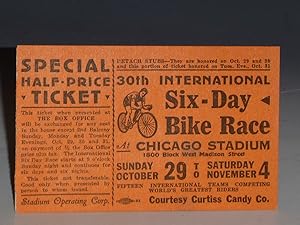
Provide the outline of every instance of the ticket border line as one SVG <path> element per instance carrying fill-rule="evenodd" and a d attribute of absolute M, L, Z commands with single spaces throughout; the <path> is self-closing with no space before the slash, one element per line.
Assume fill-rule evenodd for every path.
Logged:
<path fill-rule="evenodd" d="M 114 59 L 112 59 L 112 124 L 113 122 L 112 127 L 112 206 L 114 206 L 114 190 L 115 192 L 114 185 L 115 182 L 114 179 L 115 156 L 115 150 L 114 146 L 115 138 L 115 72 Z"/>

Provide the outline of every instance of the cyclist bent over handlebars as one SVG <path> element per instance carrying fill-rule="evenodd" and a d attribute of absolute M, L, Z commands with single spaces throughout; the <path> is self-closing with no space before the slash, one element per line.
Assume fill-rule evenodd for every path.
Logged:
<path fill-rule="evenodd" d="M 146 105 L 145 102 L 145 96 L 147 95 L 148 91 L 146 88 L 142 88 L 139 92 L 132 92 L 130 93 L 124 98 L 123 103 L 124 107 L 126 111 L 125 122 L 125 126 L 130 128 L 131 129 L 136 122 L 137 119 L 140 115 L 142 109 L 146 110 L 150 110 L 152 109 L 152 105 Z M 135 110 L 134 116 L 132 119 L 132 111 Z"/>

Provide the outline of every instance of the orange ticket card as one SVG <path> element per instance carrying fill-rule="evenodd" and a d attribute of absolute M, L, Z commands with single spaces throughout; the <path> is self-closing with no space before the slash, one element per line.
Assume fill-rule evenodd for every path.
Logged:
<path fill-rule="evenodd" d="M 217 46 L 212 47 L 190 46 L 17 46 L 16 121 L 16 140 L 15 203 L 17 212 L 113 211 L 231 210 L 276 209 L 278 202 L 278 168 L 280 47 Z"/>

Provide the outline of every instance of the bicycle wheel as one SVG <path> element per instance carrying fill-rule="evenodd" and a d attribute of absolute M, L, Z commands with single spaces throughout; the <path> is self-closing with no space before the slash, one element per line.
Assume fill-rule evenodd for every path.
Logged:
<path fill-rule="evenodd" d="M 154 117 L 152 113 L 146 112 L 141 115 L 138 121 L 138 128 L 139 132 L 143 137 L 148 138 L 152 137 L 156 132 L 157 130 L 157 121 L 155 117 Z"/>
<path fill-rule="evenodd" d="M 123 112 L 119 115 L 118 120 L 118 127 L 121 132 L 126 133 L 128 130 L 128 128 L 125 124 L 126 113 Z"/>

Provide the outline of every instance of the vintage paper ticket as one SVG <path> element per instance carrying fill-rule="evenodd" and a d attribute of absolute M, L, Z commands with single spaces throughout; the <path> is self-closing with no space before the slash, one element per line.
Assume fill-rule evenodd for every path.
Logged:
<path fill-rule="evenodd" d="M 272 209 L 277 208 L 278 176 L 279 66 L 279 47 L 211 47 L 189 46 L 17 46 L 16 166 L 15 183 L 16 211 L 22 212 L 87 211 L 127 211 Z"/>

